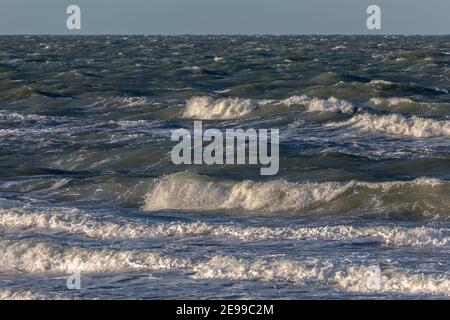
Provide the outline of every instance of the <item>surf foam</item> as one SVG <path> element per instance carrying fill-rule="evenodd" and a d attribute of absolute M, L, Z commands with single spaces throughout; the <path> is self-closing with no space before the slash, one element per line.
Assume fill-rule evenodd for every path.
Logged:
<path fill-rule="evenodd" d="M 145 198 L 144 209 L 150 211 L 166 209 L 195 210 L 218 210 L 241 209 L 250 211 L 263 209 L 270 212 L 302 209 L 312 204 L 323 201 L 330 201 L 347 190 L 350 185 L 342 185 L 332 182 L 319 184 L 315 183 L 296 184 L 280 180 L 259 183 L 251 181 L 236 182 L 215 180 L 208 177 L 182 173 L 165 176 L 155 184 Z"/>
<path fill-rule="evenodd" d="M 231 119 L 240 118 L 249 114 L 257 108 L 257 102 L 253 100 L 247 99 L 232 98 L 220 99 L 214 100 L 216 99 L 204 96 L 202 97 L 195 97 L 188 100 L 183 116 L 184 118 L 205 119 L 211 120 L 214 119 Z"/>
<path fill-rule="evenodd" d="M 75 209 L 44 212 L 40 211 L 31 212 L 16 208 L 0 209 L 0 226 L 11 231 L 15 229 L 26 230 L 34 230 L 39 229 L 83 235 L 95 239 L 141 239 L 174 236 L 182 237 L 201 236 L 216 237 L 220 239 L 226 237 L 242 241 L 289 240 L 318 240 L 348 241 L 368 239 L 380 241 L 388 246 L 445 246 L 450 244 L 450 230 L 444 229 L 423 227 L 411 228 L 383 226 L 369 227 L 357 227 L 346 225 L 307 227 L 249 227 L 233 224 L 210 224 L 202 222 L 182 223 L 178 222 L 153 224 L 149 225 L 138 221 L 117 221 L 110 217 L 99 220 L 88 214 Z"/>
<path fill-rule="evenodd" d="M 27 290 L 28 291 L 15 291 L 7 289 L 0 289 L 0 300 L 45 300 L 54 299 L 54 297 L 51 297 L 41 294 Z"/>
<path fill-rule="evenodd" d="M 25 240 L 8 240 L 0 240 L 0 272 L 28 272 L 32 273 L 45 272 L 66 272 L 70 270 L 79 270 L 83 272 L 112 272 L 126 270 L 136 270 L 149 269 L 160 270 L 184 267 L 188 264 L 182 259 L 161 256 L 158 252 L 149 252 L 127 251 L 108 249 L 93 249 L 77 246 L 67 246 L 52 242 L 48 242 Z"/>
<path fill-rule="evenodd" d="M 188 271 L 194 279 L 226 279 L 244 281 L 291 282 L 297 285 L 309 281 L 320 282 L 337 287 L 345 291 L 371 293 L 387 292 L 392 293 L 450 295 L 450 279 L 448 274 L 437 275 L 420 273 L 413 273 L 407 270 L 385 268 L 381 269 L 381 275 L 378 287 L 372 287 L 368 285 L 369 269 L 365 265 L 338 263 L 327 260 L 311 259 L 306 259 L 300 262 L 278 257 L 264 257 L 256 259 L 244 259 L 232 256 L 214 256 L 207 260 L 194 262 L 189 260 L 168 256 L 164 257 L 157 253 L 142 251 L 126 251 L 107 249 L 90 249 L 78 246 L 70 246 L 49 242 L 26 240 L 8 240 L 0 240 L 0 272 L 57 273 L 65 273 L 71 270 L 94 273 L 111 272 L 119 272 L 133 270 L 167 270 L 180 269 Z M 0 292 L 0 298 L 37 298 L 33 293 L 14 293 L 7 291 Z"/>
<path fill-rule="evenodd" d="M 347 121 L 327 124 L 328 126 L 335 127 L 350 127 L 366 133 L 382 133 L 397 136 L 401 136 L 415 138 L 428 138 L 446 136 L 450 136 L 450 121 L 438 121 L 426 118 L 414 117 L 407 118 L 399 114 L 381 115 L 383 116 L 366 113 L 364 114 L 356 115 Z"/>
<path fill-rule="evenodd" d="M 443 184 L 438 179 L 422 178 L 410 181 L 398 181 L 373 183 L 360 181 L 315 183 L 311 182 L 299 183 L 294 183 L 283 180 L 276 180 L 264 182 L 220 180 L 188 173 L 176 173 L 158 179 L 145 196 L 143 210 L 154 211 L 167 209 L 204 211 L 211 210 L 236 210 L 271 212 L 302 211 L 326 204 L 346 194 L 351 195 L 356 191 L 365 189 L 372 190 L 385 191 L 404 186 L 411 187 L 434 187 Z"/>
<path fill-rule="evenodd" d="M 346 266 L 327 261 L 321 261 L 317 259 L 301 262 L 284 259 L 262 259 L 252 260 L 240 259 L 229 256 L 214 256 L 208 261 L 193 266 L 194 273 L 193 277 L 197 279 L 224 279 L 254 281 L 283 282 L 292 282 L 296 284 L 301 284 L 307 281 L 322 282 L 337 287 L 342 290 L 350 292 L 379 293 L 428 294 L 450 296 L 450 279 L 447 274 L 440 276 L 419 273 L 415 274 L 405 270 L 381 269 L 381 274 L 379 285 L 371 286 L 369 267 L 362 265 L 354 265 Z"/>
<path fill-rule="evenodd" d="M 188 100 L 183 115 L 184 118 L 209 120 L 216 119 L 235 119 L 242 118 L 249 115 L 262 107 L 272 105 L 280 105 L 290 107 L 296 105 L 306 106 L 308 112 L 328 112 L 350 114 L 357 112 L 360 108 L 350 102 L 332 97 L 327 99 L 311 98 L 305 95 L 300 96 L 293 96 L 285 99 L 279 100 L 268 99 L 264 100 L 259 100 L 235 98 L 214 99 L 210 97 L 195 97 Z"/>

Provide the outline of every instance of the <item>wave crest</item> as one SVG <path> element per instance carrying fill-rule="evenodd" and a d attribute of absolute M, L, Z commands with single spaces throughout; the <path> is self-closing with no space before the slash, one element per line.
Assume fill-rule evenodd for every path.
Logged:
<path fill-rule="evenodd" d="M 365 114 L 356 115 L 347 121 L 328 124 L 328 126 L 337 127 L 341 127 L 348 126 L 367 133 L 383 133 L 391 135 L 418 138 L 428 138 L 446 136 L 450 136 L 450 121 L 438 121 L 426 118 L 414 117 L 407 118 L 399 114 L 384 115 L 382 116 L 365 113 Z"/>
<path fill-rule="evenodd" d="M 216 100 L 209 97 L 195 97 L 188 100 L 183 116 L 185 118 L 206 119 L 210 120 L 215 119 L 231 119 L 240 118 L 249 114 L 257 108 L 257 102 L 249 99 L 229 98 Z"/>
<path fill-rule="evenodd" d="M 430 294 L 450 296 L 450 280 L 448 275 L 436 276 L 437 275 L 414 274 L 404 270 L 380 269 L 381 273 L 379 284 L 373 287 L 370 283 L 371 273 L 369 267 L 362 265 L 353 265 L 347 266 L 334 263 L 330 261 L 322 261 L 315 259 L 300 262 L 282 259 L 266 259 L 248 260 L 227 256 L 214 256 L 208 261 L 195 265 L 193 269 L 195 273 L 193 277 L 199 279 L 203 278 L 218 279 L 271 281 L 291 282 L 301 284 L 307 281 L 323 282 L 337 287 L 346 292 L 384 293 Z"/>
<path fill-rule="evenodd" d="M 0 272 L 66 272 L 69 270 L 79 270 L 85 272 L 111 272 L 125 270 L 154 269 L 168 269 L 186 266 L 186 261 L 177 258 L 165 257 L 157 253 L 151 252 L 124 251 L 108 249 L 90 249 L 78 246 L 65 246 L 60 244 L 47 242 L 40 242 L 25 240 L 18 241 L 14 240 L 2 240 L 0 243 Z"/>
<path fill-rule="evenodd" d="M 305 95 L 300 96 L 292 96 L 288 98 L 280 100 L 274 100 L 270 99 L 262 100 L 258 100 L 238 98 L 232 98 L 214 99 L 210 97 L 195 97 L 188 100 L 183 115 L 184 118 L 195 119 L 214 120 L 223 119 L 221 120 L 242 118 L 256 111 L 260 108 L 266 106 L 285 106 L 289 107 L 298 105 L 305 106 L 308 112 L 327 112 L 349 114 L 353 114 L 361 109 L 348 101 L 331 97 L 327 99 L 311 98 Z"/>
<path fill-rule="evenodd" d="M 182 237 L 197 236 L 216 237 L 221 239 L 227 237 L 241 241 L 290 240 L 318 240 L 347 241 L 369 239 L 376 239 L 388 246 L 447 246 L 450 242 L 450 230 L 426 227 L 410 228 L 385 226 L 365 227 L 356 227 L 348 225 L 305 227 L 247 227 L 234 224 L 210 224 L 198 221 L 190 223 L 173 222 L 169 223 L 147 224 L 141 221 L 132 221 L 120 219 L 116 220 L 111 217 L 107 219 L 96 219 L 91 215 L 75 209 L 67 211 L 62 210 L 46 212 L 30 212 L 16 208 L 0 209 L 0 227 L 6 228 L 10 231 L 15 229 L 26 230 L 34 230 L 39 229 L 82 235 L 96 239 L 141 239 L 174 236 Z"/>
<path fill-rule="evenodd" d="M 264 182 L 220 180 L 188 173 L 176 173 L 158 179 L 145 196 L 143 210 L 154 211 L 167 209 L 204 211 L 211 210 L 243 210 L 249 212 L 255 211 L 271 213 L 278 212 L 303 212 L 316 209 L 328 209 L 334 212 L 346 211 L 359 208 L 370 208 L 374 209 L 397 205 L 405 207 L 405 204 L 410 204 L 410 209 L 426 214 L 432 212 L 449 209 L 450 203 L 445 197 L 448 187 L 445 183 L 435 179 L 421 178 L 410 181 L 398 181 L 373 183 L 361 181 L 312 183 L 293 183 L 282 180 L 276 180 Z M 433 197 L 429 197 L 430 188 L 435 188 Z M 341 197 L 345 201 L 338 201 Z M 391 191 L 390 195 L 385 191 Z M 394 193 L 397 197 L 393 198 Z"/>

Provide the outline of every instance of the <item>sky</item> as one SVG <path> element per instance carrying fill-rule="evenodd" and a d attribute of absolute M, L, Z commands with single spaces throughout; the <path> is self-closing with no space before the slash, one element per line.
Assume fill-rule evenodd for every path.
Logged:
<path fill-rule="evenodd" d="M 450 34 L 450 0 L 227 0 L 0 0 L 0 34 L 163 34 L 167 35 L 186 34 Z M 69 30 L 66 26 L 66 8 L 73 3 L 81 8 L 81 30 Z M 372 3 L 381 7 L 381 30 L 369 30 L 366 25 L 367 15 L 366 10 Z"/>

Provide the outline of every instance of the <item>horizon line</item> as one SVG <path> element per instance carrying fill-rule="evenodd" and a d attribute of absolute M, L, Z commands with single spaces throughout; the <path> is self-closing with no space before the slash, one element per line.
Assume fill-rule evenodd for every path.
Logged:
<path fill-rule="evenodd" d="M 239 33 L 222 34 L 218 33 L 207 34 L 193 33 L 179 34 L 171 33 L 163 34 L 165 33 L 156 34 L 158 33 L 153 34 L 149 33 L 148 34 L 142 33 L 94 33 L 90 34 L 88 33 L 84 34 L 66 33 L 19 33 L 15 34 L 11 33 L 0 33 L 0 36 L 450 36 L 450 33 L 435 34 L 421 33 L 413 33 L 409 34 L 403 33 L 379 34 L 355 33 L 356 34 L 334 33 L 311 33 L 307 34 L 297 33 L 282 33 L 278 34 L 262 33 L 261 34 Z"/>

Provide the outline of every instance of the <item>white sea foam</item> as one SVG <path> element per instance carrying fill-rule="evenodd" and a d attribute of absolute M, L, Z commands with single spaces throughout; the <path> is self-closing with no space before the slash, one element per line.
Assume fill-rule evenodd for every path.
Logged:
<path fill-rule="evenodd" d="M 128 251 L 108 249 L 93 249 L 77 246 L 67 246 L 51 242 L 46 242 L 26 240 L 8 240 L 0 240 L 0 272 L 28 272 L 32 273 L 43 272 L 66 272 L 69 270 L 79 270 L 83 272 L 111 272 L 127 270 L 131 270 L 152 269 L 156 270 L 177 268 L 186 266 L 187 262 L 182 259 L 170 257 L 165 257 L 156 252 L 134 251 Z"/>
<path fill-rule="evenodd" d="M 387 292 L 392 293 L 450 295 L 450 279 L 446 273 L 439 276 L 417 272 L 413 273 L 403 269 L 382 268 L 379 286 L 375 287 L 369 285 L 370 270 L 368 266 L 351 263 L 338 263 L 327 260 L 313 259 L 303 259 L 301 262 L 280 257 L 263 257 L 255 259 L 244 259 L 232 256 L 222 255 L 214 256 L 206 260 L 193 261 L 142 252 L 119 251 L 109 250 L 95 250 L 72 246 L 63 246 L 53 243 L 24 240 L 18 241 L 6 240 L 0 242 L 0 252 L 2 256 L 0 263 L 0 272 L 28 272 L 33 273 L 50 272 L 65 273 L 69 270 L 79 270 L 83 272 L 119 272 L 133 270 L 168 270 L 179 269 L 188 271 L 194 279 L 226 279 L 244 281 L 289 282 L 297 285 L 309 281 L 331 285 L 345 291 L 371 293 Z M 0 299 L 45 299 L 45 296 L 30 292 L 12 292 L 8 290 L 1 290 Z"/>
<path fill-rule="evenodd" d="M 331 97 L 329 99 L 311 98 L 302 94 L 301 96 L 292 96 L 288 98 L 280 100 L 274 100 L 270 99 L 262 100 L 257 100 L 237 98 L 214 99 L 210 97 L 195 97 L 188 100 L 183 116 L 184 118 L 207 119 L 235 119 L 245 117 L 262 107 L 270 105 L 283 105 L 288 107 L 296 105 L 306 106 L 308 112 L 332 112 L 337 113 L 352 114 L 359 110 L 357 106 L 345 100 L 342 100 Z"/>
<path fill-rule="evenodd" d="M 0 114 L 0 121 L 16 122 L 33 121 L 57 120 L 61 120 L 62 118 L 46 116 L 42 115 L 32 114 L 22 114 L 14 112 L 10 113 L 11 112 L 1 111 Z"/>
<path fill-rule="evenodd" d="M 333 97 L 326 99 L 317 98 L 317 97 L 312 98 L 305 95 L 299 96 L 292 96 L 286 99 L 280 100 L 267 100 L 263 103 L 262 101 L 260 104 L 270 104 L 290 106 L 297 105 L 301 105 L 306 106 L 308 112 L 328 112 L 348 114 L 352 114 L 358 111 L 361 108 L 351 103 L 351 102 Z"/>
<path fill-rule="evenodd" d="M 394 293 L 417 294 L 428 294 L 450 296 L 450 278 L 449 274 L 444 274 L 439 276 L 433 275 L 415 274 L 399 269 L 393 269 L 381 270 L 381 278 L 378 284 L 373 287 L 367 285 L 370 277 L 370 272 L 368 266 L 351 266 L 342 271 L 336 272 L 329 280 L 335 283 L 341 288 L 347 291 L 369 293 L 373 292 L 378 293 Z"/>
<path fill-rule="evenodd" d="M 208 261 L 195 265 L 193 269 L 194 273 L 193 278 L 204 278 L 242 280 L 277 281 L 285 281 L 299 283 L 303 282 L 305 279 L 321 277 L 322 269 L 318 268 L 309 267 L 303 263 L 280 259 L 269 261 L 265 259 L 249 260 L 240 259 L 230 256 L 214 256 Z"/>
<path fill-rule="evenodd" d="M 209 260 L 193 266 L 194 278 L 221 279 L 261 281 L 271 281 L 292 282 L 298 284 L 308 281 L 322 282 L 337 287 L 342 290 L 353 292 L 376 293 L 380 292 L 389 293 L 419 294 L 450 295 L 450 279 L 448 274 L 439 276 L 411 273 L 405 270 L 381 269 L 381 276 L 376 286 L 371 285 L 370 280 L 371 274 L 368 266 L 352 265 L 348 266 L 336 264 L 329 261 L 322 261 L 315 259 L 301 262 L 282 259 L 262 259 L 252 260 L 240 259 L 229 256 L 214 256 Z"/>
<path fill-rule="evenodd" d="M 31 212 L 18 208 L 0 209 L 0 228 L 6 228 L 10 231 L 17 229 L 23 230 L 32 229 L 39 229 L 83 235 L 94 239 L 135 239 L 174 236 L 184 237 L 195 236 L 203 236 L 216 237 L 221 239 L 225 237 L 236 239 L 240 241 L 289 240 L 321 240 L 348 241 L 366 239 L 378 240 L 389 246 L 445 246 L 450 244 L 450 230 L 424 227 L 416 228 L 408 228 L 384 226 L 368 227 L 357 227 L 345 225 L 308 227 L 247 227 L 234 224 L 210 224 L 202 222 L 182 223 L 177 222 L 167 223 L 159 223 L 150 225 L 137 221 L 122 221 L 111 218 L 100 220 L 91 215 L 76 209 L 43 212 L 43 211 Z"/>
<path fill-rule="evenodd" d="M 150 211 L 166 209 L 189 210 L 223 210 L 238 209 L 250 211 L 259 210 L 267 212 L 300 211 L 315 205 L 329 202 L 348 192 L 352 192 L 357 188 L 365 187 L 371 189 L 387 190 L 398 186 L 407 185 L 435 186 L 442 183 L 437 179 L 422 178 L 407 182 L 386 182 L 374 183 L 355 181 L 342 183 L 334 182 L 312 183 L 293 183 L 282 180 L 276 180 L 264 182 L 242 181 L 238 182 L 217 180 L 202 176 L 186 173 L 176 173 L 159 179 L 152 187 L 145 197 L 144 209 Z"/>
<path fill-rule="evenodd" d="M 343 45 L 339 45 L 334 47 L 330 50 L 337 50 L 346 49 L 347 47 Z"/>
<path fill-rule="evenodd" d="M 384 80 L 376 79 L 375 80 L 371 80 L 370 83 L 370 84 L 375 85 L 387 86 L 395 84 L 395 82 L 388 81 Z"/>
<path fill-rule="evenodd" d="M 128 128 L 139 127 L 143 126 L 144 127 L 154 128 L 159 126 L 163 123 L 159 120 L 124 120 L 114 121 L 110 120 L 109 122 L 108 120 L 108 124 L 115 124 L 123 128 Z"/>
<path fill-rule="evenodd" d="M 306 281 L 318 282 L 338 287 L 342 290 L 354 292 L 382 292 L 416 294 L 450 295 L 450 279 L 448 274 L 442 274 L 438 276 L 419 273 L 397 268 L 393 269 L 387 268 L 381 270 L 381 276 L 378 287 L 372 287 L 368 285 L 369 270 L 367 266 L 353 263 L 338 263 L 327 260 L 311 259 L 305 259 L 300 262 L 279 257 L 263 257 L 256 259 L 243 259 L 232 256 L 220 255 L 211 257 L 207 260 L 193 261 L 173 256 L 162 256 L 157 253 L 142 251 L 128 251 L 108 249 L 89 249 L 84 247 L 63 245 L 57 243 L 27 240 L 0 240 L 0 272 L 57 273 L 65 273 L 71 270 L 78 270 L 85 273 L 120 272 L 134 270 L 167 270 L 180 269 L 188 271 L 194 279 L 222 279 L 260 281 L 270 281 L 291 282 L 295 284 L 300 284 Z M 0 298 L 6 299 L 39 298 L 45 298 L 30 292 L 16 293 L 5 290 L 0 292 Z"/>
<path fill-rule="evenodd" d="M 315 98 L 311 99 L 307 104 L 309 112 L 332 112 L 337 113 L 352 114 L 358 111 L 358 107 L 351 103 L 345 100 L 342 100 L 332 97 L 326 100 Z"/>
<path fill-rule="evenodd" d="M 0 300 L 45 300 L 54 299 L 54 297 L 47 296 L 39 293 L 33 292 L 28 290 L 24 291 L 17 291 L 6 289 L 0 289 Z"/>
<path fill-rule="evenodd" d="M 249 99 L 229 98 L 216 100 L 212 98 L 203 96 L 204 97 L 195 97 L 188 100 L 183 116 L 185 118 L 208 119 L 230 119 L 239 118 L 247 115 L 257 108 L 257 102 Z"/>
<path fill-rule="evenodd" d="M 110 107 L 128 108 L 142 106 L 149 104 L 153 102 L 152 100 L 146 97 L 124 97 L 116 96 L 118 97 L 113 97 L 101 98 L 93 104 L 93 106 Z"/>
<path fill-rule="evenodd" d="M 412 104 L 416 103 L 416 102 L 408 98 L 396 97 L 389 98 L 385 98 L 375 97 L 376 98 L 371 98 L 370 101 L 372 103 L 375 105 L 381 105 L 386 104 L 389 106 L 396 106 L 402 104 Z"/>
<path fill-rule="evenodd" d="M 299 105 L 304 105 L 308 104 L 311 100 L 311 98 L 305 95 L 296 95 L 280 100 L 263 100 L 259 103 L 264 105 L 271 104 L 275 104 L 288 106 Z"/>
<path fill-rule="evenodd" d="M 37 136 L 53 134 L 62 134 L 70 132 L 70 128 L 59 126 L 61 127 L 48 128 L 36 129 L 32 128 L 10 129 L 0 129 L 0 136 L 14 137 L 18 137 L 33 138 Z"/>
<path fill-rule="evenodd" d="M 381 115 L 377 115 L 365 113 L 363 114 L 356 115 L 347 121 L 327 124 L 328 126 L 335 127 L 343 127 L 348 126 L 367 133 L 382 133 L 391 135 L 418 138 L 428 138 L 446 136 L 450 136 L 450 121 L 439 121 L 431 119 L 416 117 L 405 117 L 399 114 Z"/>
<path fill-rule="evenodd" d="M 111 217 L 107 218 L 98 218 L 90 214 L 81 211 L 77 209 L 65 209 L 46 211 L 30 211 L 19 208 L 11 208 L 7 209 L 0 209 L 0 228 L 4 228 L 10 230 L 19 229 L 24 230 L 37 229 L 50 230 L 72 234 L 77 234 L 97 239 L 130 239 L 151 238 L 167 236 L 178 236 L 201 235 L 213 232 L 214 228 L 213 226 L 200 222 L 188 223 L 173 223 L 163 224 L 161 223 L 150 225 L 141 222 L 115 219 Z"/>
<path fill-rule="evenodd" d="M 200 210 L 221 210 L 232 209 L 259 210 L 263 209 L 270 212 L 302 209 L 314 203 L 330 201 L 347 190 L 352 185 L 342 185 L 332 182 L 319 184 L 315 183 L 295 184 L 280 180 L 259 183 L 250 181 L 234 182 L 211 180 L 205 177 L 181 173 L 168 176 L 161 179 L 153 186 L 151 191 L 146 195 L 144 209 L 150 211 L 165 209 Z"/>

